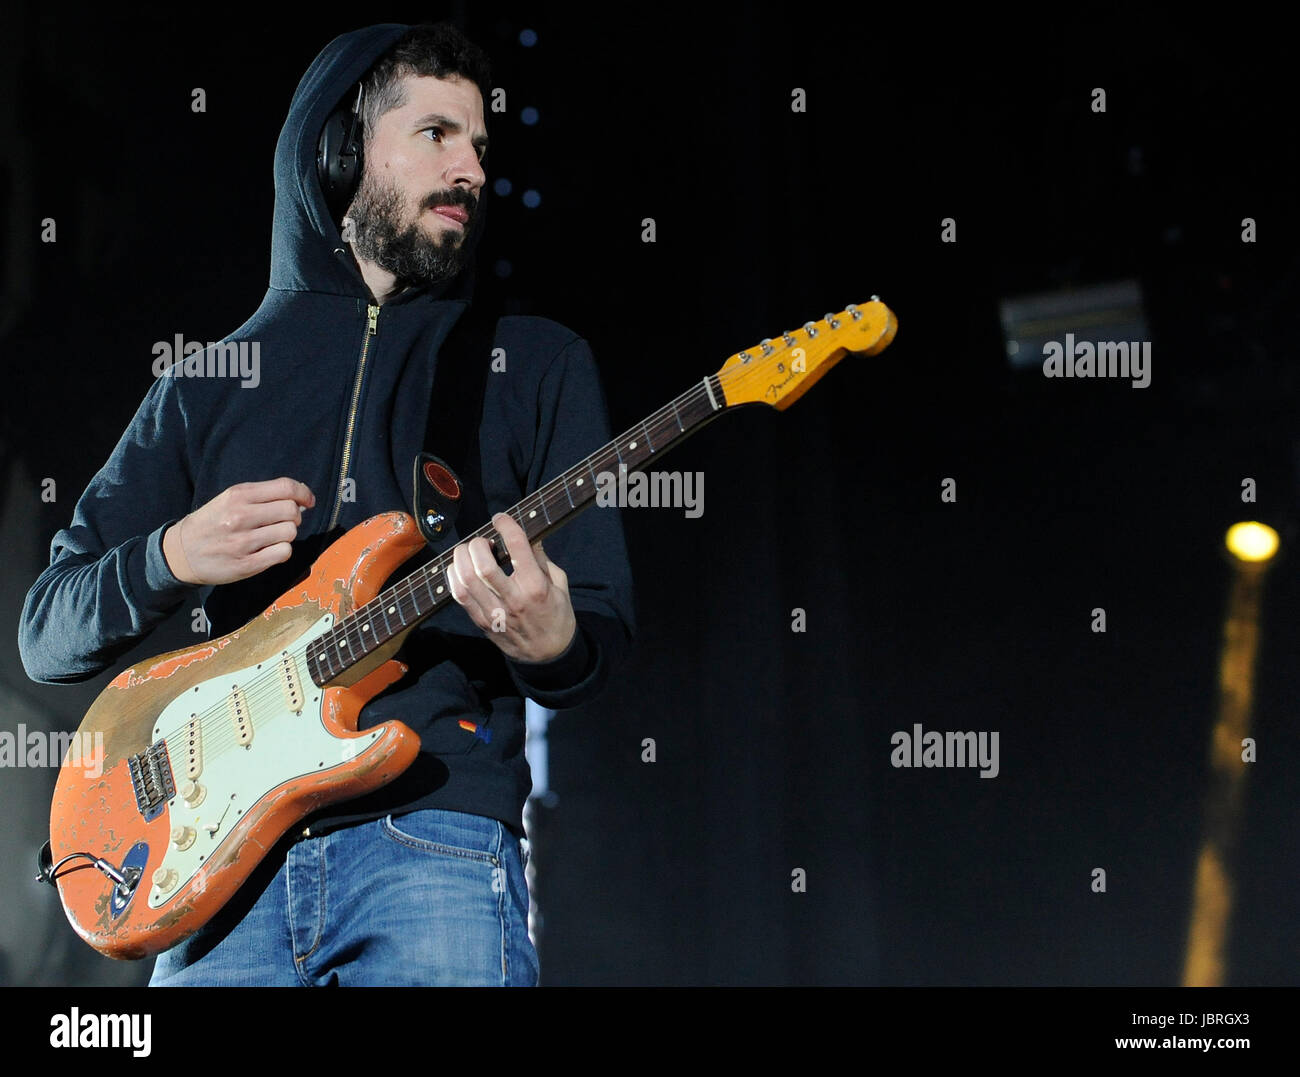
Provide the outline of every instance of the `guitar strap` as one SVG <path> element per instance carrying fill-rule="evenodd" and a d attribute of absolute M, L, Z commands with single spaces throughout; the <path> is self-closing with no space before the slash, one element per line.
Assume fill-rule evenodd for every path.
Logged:
<path fill-rule="evenodd" d="M 417 523 L 426 540 L 437 549 L 444 547 L 453 531 L 462 537 L 487 522 L 489 515 L 483 493 L 477 442 L 497 320 L 483 311 L 484 304 L 471 303 L 441 346 L 436 363 L 423 446 L 425 450 L 416 456 L 413 471 L 413 506 Z"/>

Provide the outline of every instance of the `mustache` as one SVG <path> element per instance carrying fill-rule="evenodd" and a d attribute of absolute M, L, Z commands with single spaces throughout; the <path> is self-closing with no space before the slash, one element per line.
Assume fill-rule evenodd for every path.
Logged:
<path fill-rule="evenodd" d="M 459 206 L 465 209 L 471 222 L 473 220 L 477 206 L 477 199 L 468 191 L 460 187 L 444 191 L 433 192 L 424 199 L 421 205 L 421 209 L 432 209 L 438 206 Z"/>

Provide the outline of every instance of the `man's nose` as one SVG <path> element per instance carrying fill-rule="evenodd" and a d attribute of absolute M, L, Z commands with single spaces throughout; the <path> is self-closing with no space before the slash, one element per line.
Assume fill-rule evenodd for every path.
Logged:
<path fill-rule="evenodd" d="M 468 189 L 477 196 L 486 181 L 486 175 L 479 161 L 477 153 L 472 147 L 461 151 L 450 164 L 446 176 L 449 186 L 457 186 Z"/>

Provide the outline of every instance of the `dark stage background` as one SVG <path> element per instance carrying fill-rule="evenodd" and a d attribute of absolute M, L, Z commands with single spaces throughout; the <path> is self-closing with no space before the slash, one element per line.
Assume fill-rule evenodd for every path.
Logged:
<path fill-rule="evenodd" d="M 456 15 L 492 56 L 509 112 L 490 116 L 489 179 L 508 177 L 512 193 L 494 195 L 479 277 L 500 309 L 545 314 L 586 335 L 599 360 L 616 429 L 630 425 L 746 346 L 878 292 L 900 316 L 899 337 L 878 359 L 847 359 L 787 413 L 748 408 L 711 425 L 661 466 L 705 474 L 705 513 L 625 510 L 640 621 L 636 655 L 602 700 L 550 723 L 551 800 L 535 813 L 544 984 L 1160 985 L 1179 982 L 1201 826 L 1228 580 L 1222 533 L 1236 519 L 1263 518 L 1284 532 L 1266 593 L 1254 723 L 1260 752 L 1248 775 L 1228 982 L 1295 984 L 1298 947 L 1296 581 L 1289 558 L 1298 482 L 1294 66 L 1274 28 L 1095 14 L 966 22 L 794 6 L 771 15 L 664 8 L 383 7 L 361 16 L 211 10 L 203 20 L 149 5 L 132 14 L 22 2 L 7 15 L 0 73 L 3 170 L 3 607 L 8 641 L 50 543 L 149 388 L 154 340 L 220 340 L 261 301 L 269 267 L 272 150 L 293 89 L 310 60 L 333 35 L 365 23 Z M 53 893 L 31 881 L 54 772 L 1 770 L 0 978 L 11 985 L 140 983 L 148 969 L 101 959 L 71 934 Z M 1152 382 L 1058 380 L 1009 366 L 998 313 L 1003 298 L 1138 280 L 1152 340 Z M 11 641 L 2 654 L 4 728 L 72 728 L 109 677 L 62 689 L 29 683 Z M 891 733 L 923 728 L 999 732 L 1000 773 L 892 767 Z M 135 653 L 139 658 L 193 640 L 187 615 Z M 57 220 L 57 243 L 39 241 L 44 217 Z M 1241 503 L 1245 477 L 1257 480 L 1258 503 Z M 957 502 L 940 501 L 942 479 L 956 479 Z M 206 90 L 207 112 L 191 112 L 192 88 Z M 1106 633 L 1092 631 L 1093 607 L 1107 610 Z"/>

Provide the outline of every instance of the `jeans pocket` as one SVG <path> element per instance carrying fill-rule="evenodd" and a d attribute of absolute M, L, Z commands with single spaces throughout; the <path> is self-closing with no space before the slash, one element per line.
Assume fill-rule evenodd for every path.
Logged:
<path fill-rule="evenodd" d="M 447 856 L 499 866 L 500 824 L 487 818 L 433 809 L 423 809 L 396 817 L 389 815 L 380 820 L 381 833 L 389 839 L 404 846 L 433 854 Z"/>

